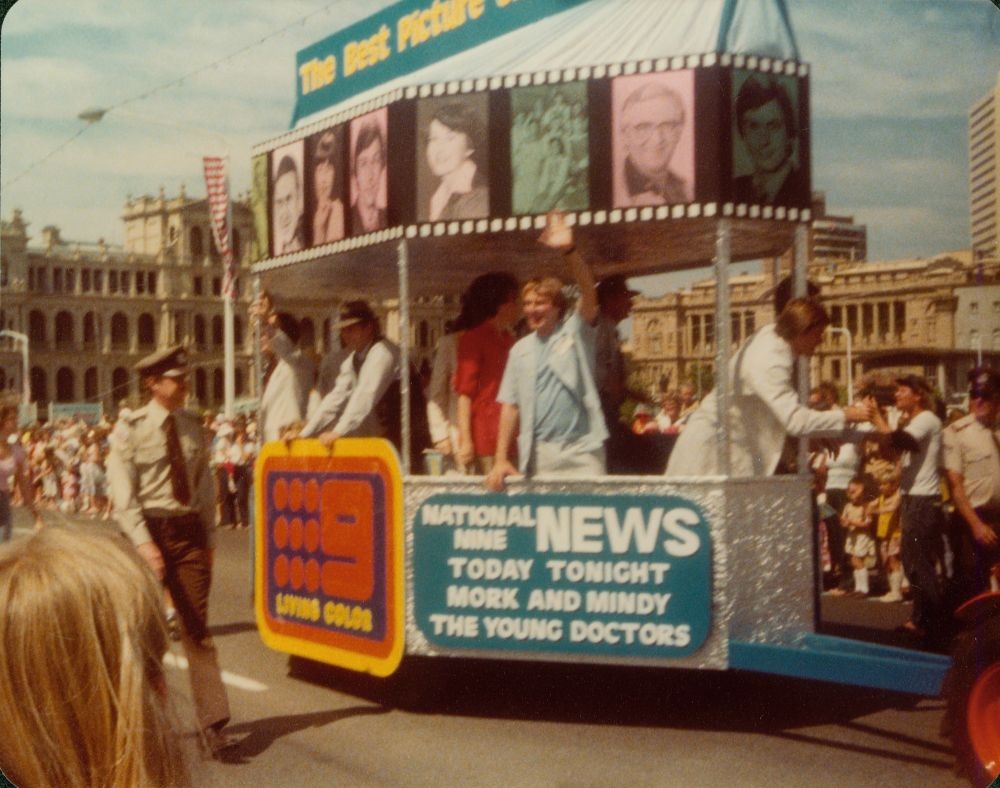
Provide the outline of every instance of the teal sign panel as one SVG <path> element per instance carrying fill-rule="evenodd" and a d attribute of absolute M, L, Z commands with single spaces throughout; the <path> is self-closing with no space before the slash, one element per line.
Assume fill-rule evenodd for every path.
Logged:
<path fill-rule="evenodd" d="M 414 516 L 414 599 L 416 622 L 430 644 L 444 648 L 666 659 L 697 652 L 710 632 L 712 548 L 708 523 L 698 506 L 682 497 L 547 494 L 505 495 L 437 494 L 423 501 Z"/>
<path fill-rule="evenodd" d="M 401 0 L 380 12 L 299 51 L 296 56 L 296 99 L 292 125 L 303 117 L 343 102 L 352 96 L 466 50 L 551 15 L 579 5 L 587 0 Z"/>

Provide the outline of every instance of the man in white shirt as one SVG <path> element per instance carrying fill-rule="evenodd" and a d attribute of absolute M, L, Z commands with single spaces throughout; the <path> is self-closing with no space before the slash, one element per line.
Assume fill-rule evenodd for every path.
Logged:
<path fill-rule="evenodd" d="M 401 449 L 400 351 L 397 345 L 381 335 L 378 318 L 366 301 L 348 301 L 341 309 L 336 326 L 343 346 L 348 353 L 342 364 L 333 389 L 327 393 L 309 418 L 298 437 L 317 437 L 324 445 L 331 446 L 340 437 L 384 437 Z M 411 462 L 430 444 L 426 424 L 426 406 L 419 386 L 411 374 Z"/>
<path fill-rule="evenodd" d="M 901 517 L 902 538 L 901 555 L 904 570 L 911 584 L 914 604 L 912 619 L 903 627 L 924 639 L 925 645 L 934 648 L 940 647 L 945 633 L 945 623 L 943 590 L 937 574 L 936 561 L 940 552 L 942 535 L 940 480 L 939 468 L 941 456 L 942 423 L 931 409 L 934 396 L 925 378 L 912 374 L 896 378 L 895 402 L 905 421 L 904 426 L 893 430 L 872 401 L 870 408 L 871 421 L 878 431 L 889 436 L 892 446 L 904 452 L 901 485 L 902 494 Z"/>
<path fill-rule="evenodd" d="M 267 442 L 280 439 L 285 429 L 305 419 L 309 396 L 315 374 L 314 363 L 298 348 L 299 330 L 298 322 L 288 313 L 276 312 L 269 297 L 264 293 L 251 308 L 251 316 L 261 321 L 261 350 L 271 366 L 261 399 L 260 412 L 261 440 Z"/>

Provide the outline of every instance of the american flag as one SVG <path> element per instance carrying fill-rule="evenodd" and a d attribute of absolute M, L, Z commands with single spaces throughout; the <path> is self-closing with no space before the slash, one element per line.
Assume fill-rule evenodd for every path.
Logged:
<path fill-rule="evenodd" d="M 235 262 L 230 243 L 229 227 L 231 219 L 226 162 L 225 158 L 205 156 L 203 160 L 209 210 L 214 239 L 223 261 L 224 268 L 223 295 L 227 297 L 235 297 Z"/>

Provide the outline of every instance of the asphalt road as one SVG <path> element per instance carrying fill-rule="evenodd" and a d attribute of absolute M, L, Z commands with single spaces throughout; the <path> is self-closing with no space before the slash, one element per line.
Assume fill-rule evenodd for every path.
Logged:
<path fill-rule="evenodd" d="M 191 734 L 187 735 L 197 785 L 291 785 L 297 787 L 339 785 L 678 785 L 943 786 L 966 784 L 953 775 L 950 749 L 937 733 L 943 707 L 941 701 L 862 689 L 736 672 L 723 673 L 441 659 L 417 666 L 414 676 L 425 697 L 417 709 L 399 710 L 380 682 L 336 671 L 315 671 L 265 647 L 256 633 L 251 603 L 247 531 L 219 531 L 216 574 L 211 601 L 211 619 L 234 715 L 230 730 L 241 742 L 222 763 L 198 759 Z M 887 630 L 907 612 L 900 607 L 854 599 L 844 604 L 824 602 L 825 615 L 848 627 L 876 619 Z M 181 651 L 167 655 L 173 702 L 183 729 L 193 729 L 193 717 Z M 49 512 L 50 522 L 64 518 Z"/>

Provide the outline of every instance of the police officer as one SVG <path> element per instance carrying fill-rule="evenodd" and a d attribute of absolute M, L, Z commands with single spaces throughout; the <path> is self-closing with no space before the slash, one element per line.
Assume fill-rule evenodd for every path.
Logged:
<path fill-rule="evenodd" d="M 959 602 L 990 589 L 990 569 L 1000 561 L 1000 372 L 980 367 L 969 372 L 969 414 L 950 425 L 943 432 L 944 465 L 950 485 L 955 508 L 955 532 L 958 538 L 958 562 Z"/>
<path fill-rule="evenodd" d="M 188 389 L 188 369 L 185 348 L 176 345 L 143 358 L 135 367 L 151 396 L 148 404 L 123 418 L 123 428 L 112 444 L 108 459 L 108 477 L 117 523 L 168 589 L 181 623 L 181 641 L 187 656 L 197 719 L 207 746 L 214 757 L 233 743 L 223 731 L 230 718 L 227 695 L 221 679 L 216 650 L 207 628 L 207 610 L 213 555 L 213 529 L 215 514 L 215 486 L 209 463 L 208 441 L 199 417 L 183 408 Z"/>

